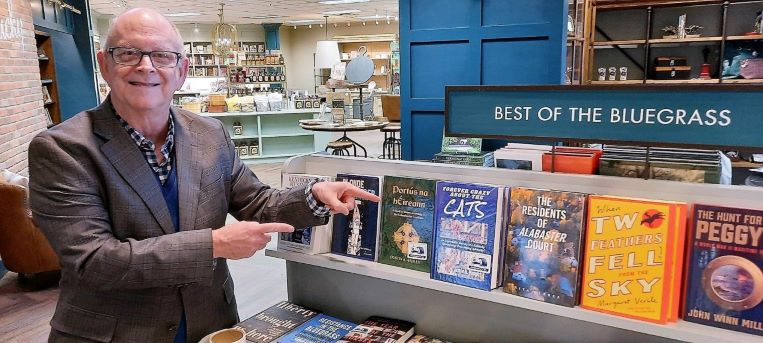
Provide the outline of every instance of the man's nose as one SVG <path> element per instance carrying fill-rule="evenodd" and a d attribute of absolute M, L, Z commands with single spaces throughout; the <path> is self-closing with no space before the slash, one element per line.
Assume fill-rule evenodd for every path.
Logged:
<path fill-rule="evenodd" d="M 150 60 L 150 55 L 144 54 L 141 58 L 141 59 L 137 66 L 139 68 L 148 68 L 152 70 L 154 69 L 153 63 L 151 59 Z"/>

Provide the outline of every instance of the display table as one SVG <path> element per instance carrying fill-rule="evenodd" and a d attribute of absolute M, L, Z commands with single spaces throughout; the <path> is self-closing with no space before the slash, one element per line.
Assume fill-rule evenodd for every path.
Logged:
<path fill-rule="evenodd" d="M 347 320 L 359 322 L 371 315 L 381 315 L 416 322 L 416 332 L 458 342 L 559 342 L 668 342 L 677 341 L 700 342 L 758 342 L 761 337 L 682 321 L 673 324 L 661 325 L 605 314 L 576 307 L 570 308 L 510 295 L 498 290 L 488 292 L 429 279 L 429 274 L 330 254 L 314 255 L 268 250 L 265 255 L 286 259 L 289 301 L 317 309 L 327 314 Z M 581 192 L 755 208 L 763 207 L 763 188 L 684 183 L 658 180 L 646 180 L 606 176 L 566 174 L 438 164 L 394 160 L 362 159 L 323 155 L 307 155 L 288 159 L 282 172 L 327 175 L 339 173 L 406 176 L 444 180 L 486 183 Z"/>
<path fill-rule="evenodd" d="M 366 149 L 360 144 L 347 136 L 347 132 L 370 131 L 380 129 L 390 124 L 386 122 L 364 121 L 360 121 L 341 125 L 339 124 L 329 123 L 314 125 L 300 123 L 300 127 L 305 130 L 324 132 L 343 132 L 343 136 L 336 140 L 341 141 L 349 142 L 353 144 L 353 155 L 357 157 L 357 148 L 360 148 L 363 152 L 363 157 L 368 157 Z"/>

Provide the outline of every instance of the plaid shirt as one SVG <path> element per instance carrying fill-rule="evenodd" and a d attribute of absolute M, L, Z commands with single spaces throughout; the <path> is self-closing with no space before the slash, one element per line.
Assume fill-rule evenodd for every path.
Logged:
<path fill-rule="evenodd" d="M 143 153 L 149 165 L 159 178 L 162 185 L 165 183 L 172 169 L 172 155 L 174 143 L 174 126 L 172 114 L 170 112 L 169 121 L 169 130 L 164 144 L 160 150 L 164 159 L 160 165 L 155 152 L 155 144 L 134 128 L 129 125 L 122 117 L 117 114 L 116 116 L 122 126 L 128 133 Z"/>
<path fill-rule="evenodd" d="M 168 134 L 165 143 L 162 147 L 161 152 L 164 158 L 163 164 L 159 164 L 156 156 L 154 143 L 141 134 L 141 133 L 132 127 L 122 118 L 117 114 L 116 116 L 120 123 L 144 154 L 144 156 L 151 167 L 158 176 L 163 186 L 171 171 L 172 165 L 172 155 L 174 143 L 174 126 L 172 114 L 170 113 Z M 315 216 L 322 217 L 330 216 L 330 209 L 315 198 L 312 193 L 312 187 L 318 180 L 316 179 L 309 184 L 305 191 L 306 201 Z"/>
<path fill-rule="evenodd" d="M 306 188 L 305 192 L 307 199 L 307 203 L 313 212 L 315 216 L 320 217 L 326 217 L 330 215 L 330 211 L 329 207 L 324 204 L 320 203 L 317 199 L 315 199 L 312 193 L 312 186 L 321 180 L 315 179 L 309 183 L 307 188 Z"/>

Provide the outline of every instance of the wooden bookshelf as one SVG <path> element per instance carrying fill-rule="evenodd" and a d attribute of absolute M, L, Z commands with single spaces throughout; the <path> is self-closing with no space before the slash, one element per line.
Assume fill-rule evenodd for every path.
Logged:
<path fill-rule="evenodd" d="M 46 32 L 35 30 L 35 38 L 36 42 L 42 91 L 42 97 L 44 109 L 49 113 L 52 124 L 51 126 L 61 122 L 60 103 L 58 89 L 58 84 L 56 78 L 56 72 L 55 59 L 53 51 L 53 44 L 51 36 Z"/>

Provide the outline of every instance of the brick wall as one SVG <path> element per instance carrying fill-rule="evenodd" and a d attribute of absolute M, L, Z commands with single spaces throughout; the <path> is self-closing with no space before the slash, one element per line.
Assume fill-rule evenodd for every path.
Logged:
<path fill-rule="evenodd" d="M 15 37 L 8 40 L 0 38 L 0 167 L 9 169 L 23 175 L 27 175 L 27 152 L 28 144 L 35 135 L 46 128 L 46 119 L 43 113 L 43 104 L 35 38 L 30 5 L 28 0 L 11 0 L 13 5 L 12 13 L 13 19 L 20 19 L 22 23 L 22 38 Z M 0 5 L 0 19 L 5 20 L 9 17 L 8 0 L 1 0 Z"/>

